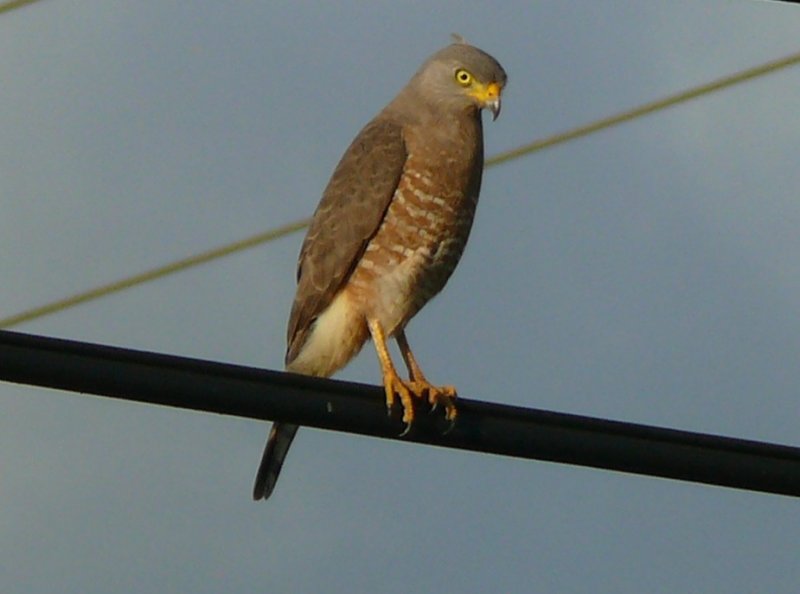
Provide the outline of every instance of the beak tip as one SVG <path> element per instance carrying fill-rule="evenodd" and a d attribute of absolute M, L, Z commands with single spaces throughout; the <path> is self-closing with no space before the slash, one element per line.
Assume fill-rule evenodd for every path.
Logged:
<path fill-rule="evenodd" d="M 490 102 L 488 106 L 492 114 L 492 121 L 496 120 L 500 114 L 501 110 L 501 103 L 499 98 L 491 102 Z"/>

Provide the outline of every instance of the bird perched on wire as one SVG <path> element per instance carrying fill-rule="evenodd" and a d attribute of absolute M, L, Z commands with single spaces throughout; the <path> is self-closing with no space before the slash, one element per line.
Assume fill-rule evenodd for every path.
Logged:
<path fill-rule="evenodd" d="M 410 349 L 404 329 L 409 321 L 445 284 L 460 259 L 471 228 L 480 190 L 483 165 L 482 109 L 489 109 L 495 119 L 500 112 L 502 91 L 508 77 L 494 57 L 456 37 L 456 42 L 431 55 L 394 99 L 362 129 L 341 158 L 323 194 L 301 248 L 297 270 L 297 291 L 288 323 L 286 365 L 287 371 L 327 378 L 348 363 L 371 337 L 381 366 L 387 405 L 390 409 L 398 399 L 403 407 L 403 420 L 409 428 L 414 418 L 413 398 L 425 398 L 433 406 L 441 405 L 451 423 L 456 419 L 455 390 L 452 386 L 434 386 L 427 380 Z M 255 500 L 270 497 L 298 425 L 275 422 L 270 433 L 252 494 Z M 388 351 L 387 339 L 395 337 L 409 373 L 409 379 L 401 379 Z"/>

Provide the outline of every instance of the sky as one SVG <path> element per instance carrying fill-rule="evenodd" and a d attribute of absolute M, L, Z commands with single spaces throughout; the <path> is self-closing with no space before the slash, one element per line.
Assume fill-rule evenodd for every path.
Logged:
<path fill-rule="evenodd" d="M 495 56 L 510 74 L 501 117 L 485 126 L 487 156 L 800 50 L 800 9 L 787 3 L 734 0 L 625 1 L 152 3 L 50 0 L 0 15 L 0 318 L 44 303 L 311 215 L 336 161 L 356 133 L 455 32 Z M 260 422 L 0 383 L 0 588 L 3 593 L 278 592 L 614 592 L 795 593 L 799 582 L 800 507 L 790 498 L 570 466 L 442 449 L 309 429 L 299 432 L 272 499 L 254 504 L 249 493 L 268 427 Z M 800 210 L 798 161 L 800 68 L 795 67 L 488 170 L 466 255 L 445 290 L 410 323 L 407 335 L 432 381 L 455 384 L 463 397 L 798 446 L 800 418 Z M 279 370 L 302 232 L 219 261 L 13 328 L 20 331 Z M 372 383 L 381 380 L 374 351 L 369 347 L 337 377 Z"/>

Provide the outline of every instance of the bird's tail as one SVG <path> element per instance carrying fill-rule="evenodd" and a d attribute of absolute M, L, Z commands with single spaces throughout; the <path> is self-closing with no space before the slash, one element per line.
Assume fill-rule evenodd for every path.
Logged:
<path fill-rule="evenodd" d="M 333 303 L 307 326 L 297 328 L 296 320 L 298 301 L 294 303 L 290 320 L 290 332 L 286 358 L 286 371 L 303 375 L 328 378 L 347 363 L 360 349 L 367 337 L 367 327 L 348 306 L 347 300 L 336 297 Z M 256 501 L 269 498 L 275 486 L 289 448 L 298 430 L 298 425 L 287 423 L 273 423 L 256 477 L 252 496 Z M 355 330 L 349 331 L 346 326 L 353 326 Z M 328 313 L 333 308 L 334 314 Z"/>
<path fill-rule="evenodd" d="M 299 428 L 298 424 L 274 423 L 270 432 L 256 477 L 253 492 L 253 499 L 257 501 L 269 498 L 275 486 L 289 448 Z"/>

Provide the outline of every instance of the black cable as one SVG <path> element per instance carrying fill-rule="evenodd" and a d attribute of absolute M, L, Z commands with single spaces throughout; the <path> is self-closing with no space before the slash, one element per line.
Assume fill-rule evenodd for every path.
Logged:
<path fill-rule="evenodd" d="M 419 414 L 410 433 L 401 438 L 402 422 L 386 416 L 383 388 L 128 349 L 0 331 L 0 380 L 250 418 L 278 420 L 332 430 L 533 459 L 545 460 L 800 497 L 800 448 L 654 427 L 462 399 L 458 401 L 459 418 L 451 431 L 441 413 Z"/>

